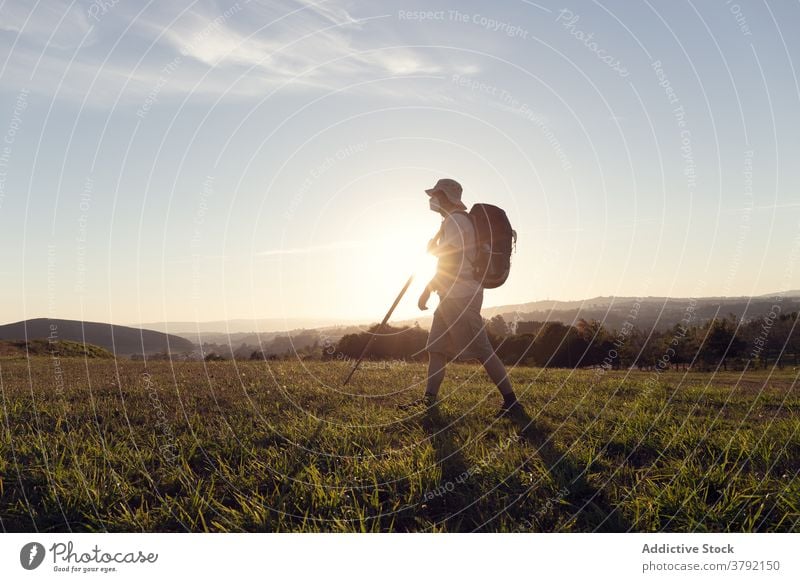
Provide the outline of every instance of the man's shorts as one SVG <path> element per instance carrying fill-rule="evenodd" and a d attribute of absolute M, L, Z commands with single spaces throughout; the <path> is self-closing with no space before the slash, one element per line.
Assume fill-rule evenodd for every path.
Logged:
<path fill-rule="evenodd" d="M 425 351 L 444 354 L 449 360 L 460 359 L 458 360 L 477 359 L 483 361 L 493 353 L 493 349 L 489 341 L 480 312 L 483 298 L 482 290 L 476 294 L 462 298 L 454 298 L 446 297 L 441 300 L 434 312 L 433 319 Z"/>

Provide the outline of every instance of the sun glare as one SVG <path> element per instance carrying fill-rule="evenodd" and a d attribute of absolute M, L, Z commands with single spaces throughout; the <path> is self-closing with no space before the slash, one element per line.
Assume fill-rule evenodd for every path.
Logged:
<path fill-rule="evenodd" d="M 428 239 L 424 236 L 420 237 L 405 236 L 396 238 L 385 238 L 377 240 L 373 246 L 368 250 L 368 262 L 373 268 L 376 281 L 393 281 L 414 274 L 416 281 L 429 280 L 435 272 L 436 259 L 427 253 L 425 247 Z"/>
<path fill-rule="evenodd" d="M 316 296 L 317 308 L 322 300 L 328 304 L 329 309 L 356 319 L 380 320 L 410 275 L 414 274 L 414 280 L 392 317 L 392 321 L 410 319 L 420 316 L 417 300 L 424 286 L 435 275 L 436 259 L 427 253 L 427 245 L 439 227 L 439 218 L 428 211 L 425 197 L 423 193 L 411 203 L 401 196 L 372 198 L 368 203 L 357 205 L 342 222 L 329 225 L 330 229 L 319 233 L 319 237 L 308 244 L 329 245 L 336 240 L 353 242 L 334 253 L 321 254 L 315 253 L 308 256 L 308 270 L 318 281 L 329 281 L 326 293 Z M 431 308 L 436 306 L 435 299 L 431 301 Z"/>
<path fill-rule="evenodd" d="M 364 263 L 370 274 L 371 296 L 380 298 L 381 304 L 389 305 L 403 283 L 410 275 L 414 274 L 414 282 L 398 307 L 396 313 L 399 318 L 411 317 L 417 312 L 416 299 L 422 288 L 435 274 L 437 260 L 426 252 L 426 246 L 433 233 L 426 229 L 415 231 L 407 228 L 388 231 L 384 230 L 384 235 L 377 238 L 364 251 Z"/>

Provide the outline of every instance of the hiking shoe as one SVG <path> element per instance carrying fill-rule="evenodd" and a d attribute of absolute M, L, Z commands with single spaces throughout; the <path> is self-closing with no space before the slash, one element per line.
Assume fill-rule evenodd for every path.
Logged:
<path fill-rule="evenodd" d="M 408 403 L 398 405 L 399 410 L 424 409 L 429 409 L 433 407 L 437 404 L 436 398 L 426 394 L 422 397 L 414 400 Z"/>
<path fill-rule="evenodd" d="M 521 403 L 517 399 L 513 403 L 507 404 L 504 402 L 500 407 L 496 414 L 496 418 L 511 417 L 519 415 L 524 412 L 524 408 Z"/>

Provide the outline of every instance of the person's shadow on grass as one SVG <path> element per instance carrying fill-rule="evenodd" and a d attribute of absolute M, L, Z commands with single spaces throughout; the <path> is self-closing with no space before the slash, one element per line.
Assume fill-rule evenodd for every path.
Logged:
<path fill-rule="evenodd" d="M 520 437 L 534 447 L 556 484 L 567 492 L 562 499 L 568 502 L 576 521 L 578 531 L 601 532 L 628 532 L 632 527 L 620 512 L 614 508 L 605 491 L 592 486 L 586 478 L 587 469 L 581 467 L 564 452 L 558 450 L 553 441 L 553 436 L 546 427 L 532 419 L 524 408 L 521 407 L 513 413 L 509 413 L 505 416 L 514 424 Z"/>
<path fill-rule="evenodd" d="M 468 474 L 469 468 L 460 446 L 453 438 L 454 427 L 441 413 L 438 406 L 433 406 L 421 414 L 420 425 L 429 437 L 434 452 L 435 462 L 441 469 L 441 477 L 434 488 L 423 493 L 423 512 L 438 525 L 444 525 L 448 531 L 474 531 L 480 524 L 466 507 L 474 501 L 474 491 L 469 482 L 463 478 Z"/>

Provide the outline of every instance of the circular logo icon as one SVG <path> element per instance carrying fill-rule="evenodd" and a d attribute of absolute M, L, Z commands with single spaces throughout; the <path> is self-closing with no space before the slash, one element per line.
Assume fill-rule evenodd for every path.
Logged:
<path fill-rule="evenodd" d="M 45 549 L 42 544 L 35 542 L 30 542 L 23 546 L 20 552 L 20 562 L 23 568 L 27 570 L 32 570 L 41 565 L 45 557 Z"/>

